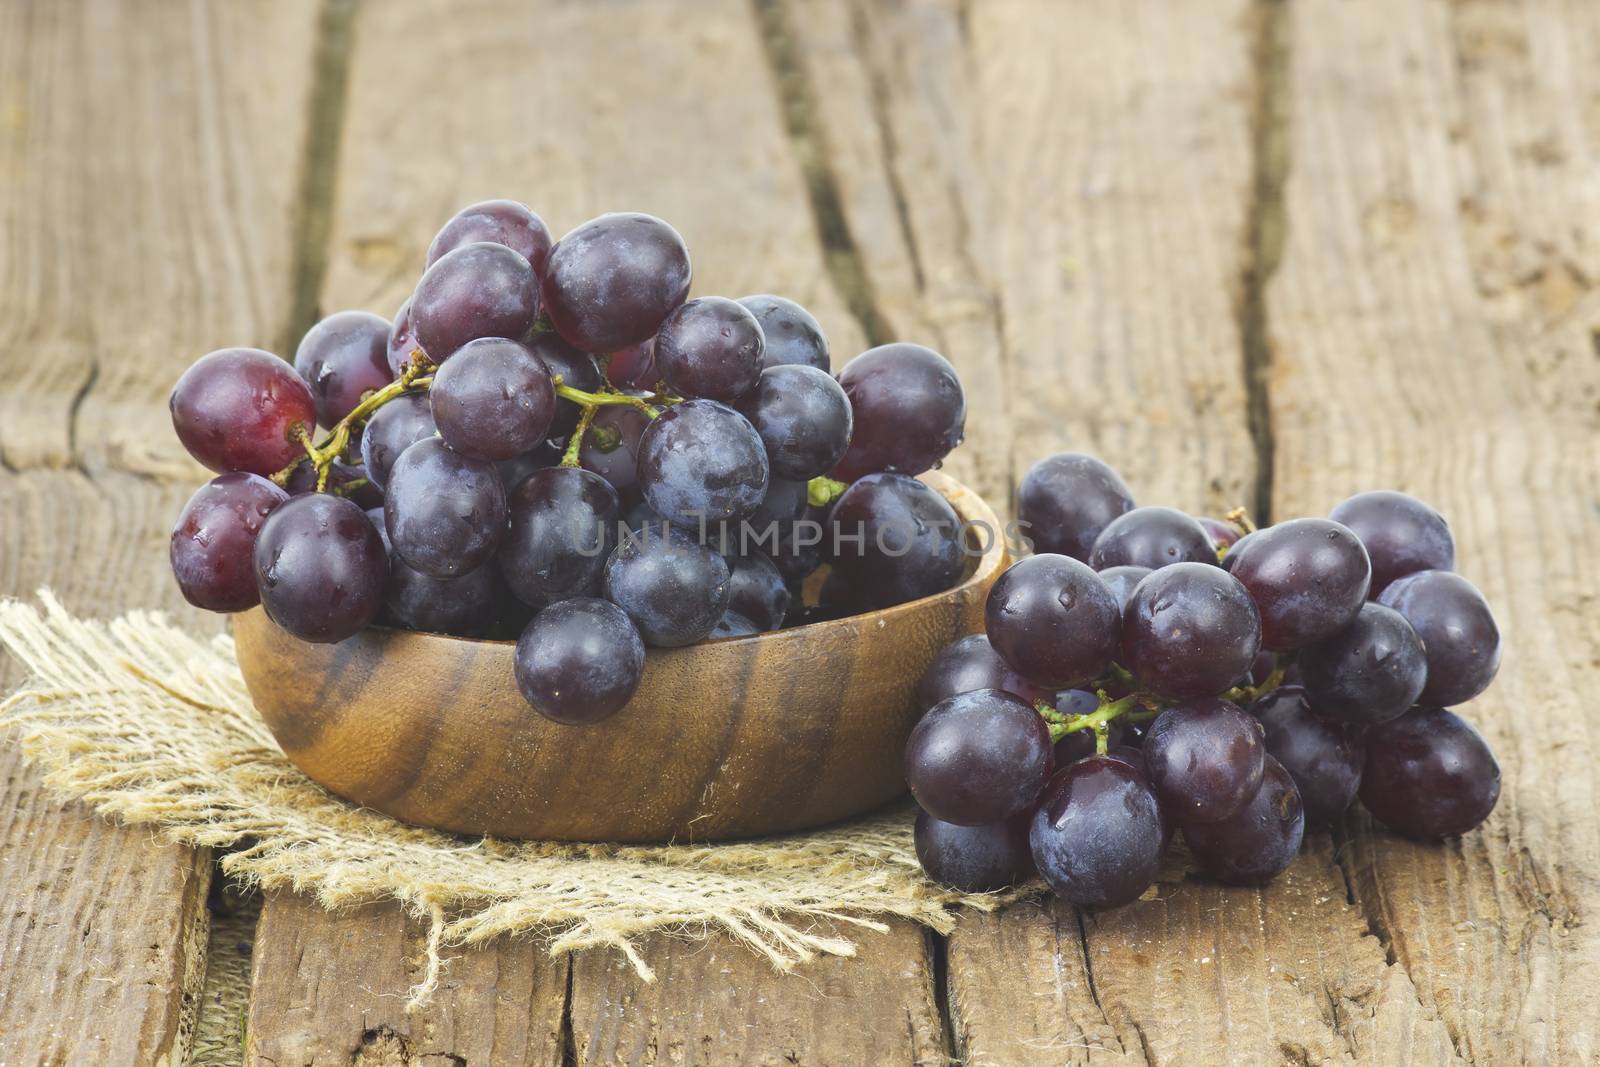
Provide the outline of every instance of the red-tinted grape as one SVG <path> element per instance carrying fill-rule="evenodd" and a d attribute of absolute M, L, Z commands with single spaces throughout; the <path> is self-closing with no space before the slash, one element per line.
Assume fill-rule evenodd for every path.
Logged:
<path fill-rule="evenodd" d="M 725 612 L 730 596 L 730 570 L 724 558 L 674 527 L 661 528 L 652 526 L 635 537 L 623 537 L 605 566 L 604 595 L 628 613 L 647 643 L 661 648 L 693 644 L 710 634 Z"/>
<path fill-rule="evenodd" d="M 1192 700 L 1168 708 L 1155 719 L 1142 746 L 1152 784 L 1165 806 L 1183 822 L 1209 822 L 1227 818 L 1238 812 L 1255 793 L 1261 781 L 1266 748 L 1261 725 L 1232 702 L 1213 697 Z"/>
<path fill-rule="evenodd" d="M 1302 649 L 1297 659 L 1300 676 L 1313 708 L 1319 715 L 1349 723 L 1368 724 L 1382 722 L 1400 716 L 1419 699 L 1430 673 L 1422 641 L 1400 613 L 1376 603 L 1364 604 L 1354 622 L 1339 633 Z"/>
<path fill-rule="evenodd" d="M 835 501 L 829 514 L 825 542 L 833 557 L 833 569 L 822 595 L 826 603 L 857 612 L 903 603 L 949 589 L 962 572 L 963 560 L 960 520 L 948 502 L 926 484 L 902 474 L 882 473 L 862 477 Z"/>
<path fill-rule="evenodd" d="M 243 471 L 267 477 L 283 469 L 305 451 L 293 434 L 298 431 L 311 432 L 316 424 L 315 403 L 310 389 L 288 363 L 260 349 L 232 348 L 210 352 L 188 368 L 176 384 L 168 402 L 177 437 L 196 460 L 216 472 Z"/>
<path fill-rule="evenodd" d="M 626 613 L 606 600 L 585 597 L 562 601 L 542 610 L 523 631 L 515 649 L 514 668 L 518 688 L 529 704 L 544 717 L 563 724 L 586 724 L 601 721 L 622 709 L 633 696 L 641 679 L 645 660 L 645 645 Z"/>
<path fill-rule="evenodd" d="M 1229 549 L 1238 542 L 1243 535 L 1243 531 L 1232 522 L 1212 517 L 1200 516 L 1196 519 L 1212 543 L 1219 551 Z"/>
<path fill-rule="evenodd" d="M 387 361 L 393 378 L 398 378 L 405 367 L 412 359 L 414 353 L 423 352 L 420 343 L 416 340 L 411 317 L 411 301 L 409 297 L 401 306 L 391 324 L 389 338 L 387 344 Z"/>
<path fill-rule="evenodd" d="M 304 335 L 294 358 L 295 369 L 310 386 L 319 422 L 330 429 L 351 412 L 369 392 L 375 391 L 390 383 L 394 376 L 387 359 L 391 327 L 389 322 L 376 315 L 362 311 L 343 311 L 323 318 Z"/>
<path fill-rule="evenodd" d="M 938 353 L 917 344 L 893 343 L 870 349 L 849 362 L 838 376 L 854 412 L 851 444 L 833 474 L 849 482 L 869 473 L 891 471 L 914 476 L 932 468 L 963 440 L 966 409 L 964 392 L 953 367 Z"/>
<path fill-rule="evenodd" d="M 1395 491 L 1371 491 L 1355 495 L 1336 505 L 1329 517 L 1352 530 L 1367 549 L 1372 569 L 1370 595 L 1375 598 L 1398 578 L 1422 570 L 1453 570 L 1455 563 L 1455 545 L 1449 526 L 1439 513 L 1415 497 Z"/>
<path fill-rule="evenodd" d="M 785 365 L 806 365 L 827 372 L 830 365 L 829 347 L 819 323 L 805 308 L 789 299 L 768 294 L 741 297 L 738 302 L 752 312 L 761 326 L 765 339 L 763 368 Z"/>
<path fill-rule="evenodd" d="M 1325 719 L 1314 714 L 1303 687 L 1282 686 L 1259 699 L 1250 710 L 1264 727 L 1267 753 L 1278 761 L 1295 781 L 1303 802 L 1307 821 L 1318 826 L 1337 822 L 1355 798 L 1360 782 L 1366 753 L 1361 728 Z"/>
<path fill-rule="evenodd" d="M 670 313 L 685 301 L 693 277 L 688 250 L 678 232 L 659 218 L 639 213 L 606 214 L 584 223 L 565 235 L 550 253 L 542 289 L 547 314 L 561 337 L 585 352 L 614 352 L 652 337 Z"/>
<path fill-rule="evenodd" d="M 1362 802 L 1379 821 L 1402 834 L 1423 839 L 1439 839 L 1465 833 L 1480 825 L 1496 805 L 1500 791 L 1500 768 L 1489 746 L 1468 722 L 1445 708 L 1419 707 L 1398 718 L 1370 729 L 1366 736 L 1366 760 L 1359 792 Z"/>
<path fill-rule="evenodd" d="M 476 459 L 505 460 L 526 452 L 544 442 L 557 409 L 551 374 L 545 363 L 524 344 L 501 338 L 479 338 L 464 345 L 438 369 L 429 393 L 433 416 L 441 438 L 456 452 Z"/>
<path fill-rule="evenodd" d="M 1071 452 L 1054 454 L 1036 462 L 1023 477 L 1018 494 L 1018 516 L 1036 552 L 1063 554 L 1087 563 L 1096 538 L 1111 521 L 1134 508 L 1134 499 L 1118 473 L 1094 456 Z"/>
<path fill-rule="evenodd" d="M 1157 798 L 1144 773 L 1126 760 L 1109 756 L 1091 756 L 1061 770 L 1050 780 L 1030 826 L 1030 842 L 1036 868 L 1059 897 L 1083 907 L 1111 907 L 1135 901 L 1155 880 L 1169 835 Z"/>
<path fill-rule="evenodd" d="M 1157 569 L 1183 562 L 1192 562 L 1216 565 L 1216 552 L 1203 528 L 1193 517 L 1171 508 L 1144 505 L 1113 518 L 1098 535 L 1090 551 L 1088 562 L 1097 571 L 1116 566 L 1142 566 Z"/>
<path fill-rule="evenodd" d="M 1501 637 L 1495 620 L 1482 594 L 1468 580 L 1451 572 L 1435 570 L 1412 573 L 1393 582 L 1379 597 L 1379 603 L 1397 610 L 1410 623 L 1426 650 L 1427 683 L 1417 700 L 1425 704 L 1452 705 L 1466 702 L 1485 690 L 1498 672 L 1501 656 Z"/>
<path fill-rule="evenodd" d="M 914 823 L 914 845 L 919 862 L 929 879 L 962 892 L 991 892 L 1024 882 L 1035 873 L 1028 835 L 1031 811 L 1005 821 L 975 826 L 965 826 L 941 821 L 919 810 Z"/>
<path fill-rule="evenodd" d="M 504 536 L 507 523 L 507 503 L 504 489 L 493 463 L 459 455 L 435 437 L 415 442 L 398 457 L 389 473 L 385 505 L 385 521 L 393 551 L 411 566 L 436 578 L 452 578 L 483 565 L 493 554 Z"/>
<path fill-rule="evenodd" d="M 1260 787 L 1241 810 L 1225 820 L 1210 822 L 1181 821 L 1185 839 L 1197 863 L 1210 875 L 1228 884 L 1257 885 L 1265 883 L 1289 866 L 1298 852 L 1303 837 L 1305 822 L 1302 801 L 1292 777 L 1272 756 L 1266 756 Z"/>
<path fill-rule="evenodd" d="M 349 500 L 323 493 L 309 493 L 280 503 L 262 525 L 253 550 L 253 566 L 263 607 L 273 622 L 299 639 L 332 644 L 354 635 L 373 621 L 383 607 L 389 568 L 382 540 L 363 511 Z"/>
<path fill-rule="evenodd" d="M 992 688 L 1011 693 L 1031 706 L 1040 700 L 1054 702 L 1054 696 L 1050 691 L 1027 682 L 1004 662 L 983 633 L 960 638 L 946 645 L 920 678 L 916 692 L 917 706 L 924 712 L 943 700 L 960 693 Z"/>
<path fill-rule="evenodd" d="M 773 476 L 802 482 L 829 472 L 842 457 L 852 436 L 852 408 L 839 383 L 826 373 L 811 366 L 781 365 L 762 372 L 754 389 L 735 406 L 752 424 L 765 446 Z"/>
<path fill-rule="evenodd" d="M 551 234 L 542 219 L 524 204 L 511 200 L 497 199 L 479 202 L 464 208 L 448 221 L 433 239 L 427 253 L 425 267 L 430 267 L 446 254 L 467 244 L 485 242 L 505 245 L 526 258 L 536 274 L 543 275 L 552 244 Z"/>
<path fill-rule="evenodd" d="M 635 388 L 649 390 L 655 387 L 660 377 L 655 368 L 654 353 L 654 338 L 650 337 L 639 343 L 625 347 L 611 354 L 606 362 L 605 376 L 612 385 L 621 389 Z"/>
<path fill-rule="evenodd" d="M 767 492 L 769 472 L 767 457 L 759 436 L 747 420 L 731 408 L 712 400 L 691 400 L 666 409 L 647 426 L 639 441 L 637 476 L 645 498 L 658 514 L 689 530 L 731 519 L 743 518 L 759 506 Z"/>
<path fill-rule="evenodd" d="M 1035 802 L 1052 769 L 1051 741 L 1043 720 L 1032 707 L 1010 694 L 993 688 L 954 695 L 931 708 L 913 729 L 905 750 L 905 773 L 908 786 L 923 809 L 943 821 L 969 826 L 995 822 L 1022 814 Z"/>
<path fill-rule="evenodd" d="M 1260 623 L 1256 605 L 1236 578 L 1211 564 L 1180 563 L 1154 571 L 1136 587 L 1123 615 L 1121 660 L 1142 687 L 1162 696 L 1178 699 L 1216 695 L 1230 688 L 1251 666 L 1260 646 Z"/>
<path fill-rule="evenodd" d="M 196 491 L 182 511 L 170 539 L 170 563 L 181 592 L 191 605 L 215 612 L 238 612 L 254 606 L 260 599 L 252 564 L 252 549 L 264 521 L 277 506 L 289 498 L 286 492 L 268 480 L 253 474 L 238 472 L 218 476 Z"/>
<path fill-rule="evenodd" d="M 1103 673 L 1117 652 L 1122 606 L 1088 566 L 1064 555 L 1046 554 L 1022 559 L 1001 575 L 989 592 L 985 613 L 986 631 L 995 650 L 1014 670 L 1032 682 L 1053 689 L 1069 688 L 1091 680 Z"/>
<path fill-rule="evenodd" d="M 386 403 L 375 412 L 365 426 L 361 438 L 361 453 L 366 478 L 380 491 L 384 489 L 389 472 L 401 453 L 418 441 L 435 436 L 437 431 L 428 395 L 424 393 L 407 393 Z"/>
<path fill-rule="evenodd" d="M 1352 531 L 1327 519 L 1299 518 L 1260 530 L 1228 552 L 1229 570 L 1249 591 L 1260 611 L 1263 647 L 1279 651 L 1296 649 L 1331 636 L 1349 626 L 1366 599 L 1371 573 L 1366 551 Z"/>
<path fill-rule="evenodd" d="M 752 313 L 737 302 L 721 297 L 707 297 L 690 301 L 672 310 L 655 335 L 654 358 L 657 370 L 672 390 L 685 397 L 699 397 L 730 402 L 752 390 L 761 374 L 764 342 L 761 328 Z"/>
<path fill-rule="evenodd" d="M 548 467 L 528 474 L 509 496 L 509 528 L 498 554 L 501 570 L 512 593 L 525 603 L 537 607 L 578 596 L 598 596 L 605 566 L 615 540 L 620 504 L 614 489 L 602 477 L 578 468 Z"/>
<path fill-rule="evenodd" d="M 518 253 L 499 243 L 474 243 L 457 248 L 436 261 L 422 277 L 409 305 L 414 335 L 433 360 L 441 364 L 466 343 L 479 338 L 523 338 L 533 325 L 540 311 L 538 280 L 527 260 Z"/>

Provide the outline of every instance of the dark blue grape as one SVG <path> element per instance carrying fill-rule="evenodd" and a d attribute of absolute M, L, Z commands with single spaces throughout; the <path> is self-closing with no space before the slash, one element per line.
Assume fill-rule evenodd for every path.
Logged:
<path fill-rule="evenodd" d="M 1418 700 L 1430 675 L 1424 645 L 1409 623 L 1398 612 L 1376 603 L 1363 604 L 1354 622 L 1337 634 L 1302 649 L 1297 658 L 1300 676 L 1312 706 L 1319 715 L 1349 723 L 1368 724 L 1386 721 L 1402 714 Z"/>
<path fill-rule="evenodd" d="M 914 823 L 914 845 L 919 862 L 929 879 L 962 892 L 989 892 L 1020 884 L 1035 874 L 1028 834 L 1031 811 L 1005 821 L 977 826 L 965 826 L 941 821 L 919 810 Z"/>
<path fill-rule="evenodd" d="M 1154 883 L 1170 835 L 1159 803 L 1143 771 L 1123 759 L 1109 756 L 1090 756 L 1061 770 L 1049 781 L 1030 825 L 1030 843 L 1035 865 L 1056 895 L 1081 907 L 1112 907 L 1132 902 Z"/>
<path fill-rule="evenodd" d="M 1020 815 L 1033 805 L 1052 770 L 1052 749 L 1048 729 L 1036 711 L 1017 697 L 993 688 L 954 695 L 931 708 L 915 726 L 906 745 L 904 766 L 908 786 L 922 809 L 944 821 L 969 826 L 995 822 Z"/>
<path fill-rule="evenodd" d="M 637 472 L 641 490 L 653 509 L 672 522 L 691 530 L 748 515 L 760 505 L 767 491 L 769 476 L 767 456 L 758 435 L 745 418 L 731 408 L 712 400 L 692 400 L 668 408 L 647 426 L 639 441 Z"/>
<path fill-rule="evenodd" d="M 437 437 L 417 441 L 398 457 L 389 474 L 385 505 L 386 526 L 394 553 L 416 569 L 437 578 L 457 577 L 486 563 L 503 539 L 508 519 L 505 491 L 493 463 L 456 454 Z"/>
<path fill-rule="evenodd" d="M 1018 492 L 1018 516 L 1036 552 L 1061 554 L 1086 562 L 1097 537 L 1112 520 L 1134 508 L 1134 498 L 1119 475 L 1099 459 L 1085 454 L 1068 452 L 1051 455 L 1035 463 L 1024 476 Z"/>
<path fill-rule="evenodd" d="M 600 476 L 578 468 L 551 467 L 528 474 L 508 497 L 509 527 L 498 553 L 500 569 L 511 592 L 524 603 L 537 607 L 574 597 L 599 595 L 605 566 L 615 542 L 620 506 L 615 490 Z"/>
<path fill-rule="evenodd" d="M 739 302 L 753 313 L 762 329 L 765 340 L 763 368 L 783 365 L 807 365 L 828 372 L 830 363 L 829 347 L 818 321 L 799 304 L 779 296 L 761 294 L 740 298 Z"/>
<path fill-rule="evenodd" d="M 641 680 L 646 657 L 644 644 L 628 616 L 614 604 L 597 598 L 574 598 L 547 607 L 529 623 L 517 643 L 514 658 L 515 679 L 523 696 L 539 714 L 562 724 L 588 724 L 600 721 L 620 711 L 634 695 Z"/>
<path fill-rule="evenodd" d="M 1181 821 L 1186 841 L 1197 863 L 1210 875 L 1228 884 L 1261 885 L 1288 867 L 1298 852 L 1303 837 L 1305 822 L 1301 797 L 1291 775 L 1270 755 L 1265 758 L 1260 787 L 1240 811 L 1226 819 L 1213 822 Z"/>
<path fill-rule="evenodd" d="M 363 511 L 349 500 L 324 493 L 309 493 L 278 504 L 262 525 L 253 549 L 253 566 L 263 607 L 273 622 L 301 640 L 332 644 L 350 637 L 374 621 L 383 607 L 388 568 L 383 542 Z"/>
<path fill-rule="evenodd" d="M 1001 575 L 989 592 L 985 613 L 986 630 L 993 647 L 1008 664 L 1026 679 L 1051 689 L 1065 689 L 1090 681 L 1103 673 L 1117 652 L 1122 607 L 1092 570 L 1079 561 L 1063 555 L 1045 554 L 1022 559 Z"/>
<path fill-rule="evenodd" d="M 838 463 L 850 443 L 852 428 L 852 408 L 840 384 L 825 372 L 809 366 L 785 365 L 763 371 L 753 390 L 741 399 L 736 407 L 751 422 L 766 448 L 773 477 L 803 482 L 828 472 Z"/>
<path fill-rule="evenodd" d="M 709 635 L 725 613 L 730 595 L 730 570 L 724 558 L 674 527 L 663 531 L 652 527 L 636 537 L 623 537 L 605 566 L 604 595 L 628 613 L 648 644 L 664 648 L 692 644 Z"/>

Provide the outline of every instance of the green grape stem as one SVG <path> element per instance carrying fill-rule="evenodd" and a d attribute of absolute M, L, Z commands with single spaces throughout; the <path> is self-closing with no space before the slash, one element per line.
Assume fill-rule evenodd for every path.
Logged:
<path fill-rule="evenodd" d="M 1142 691 L 1136 691 L 1112 700 L 1104 688 L 1095 688 L 1100 704 L 1094 711 L 1075 716 L 1065 716 L 1044 700 L 1035 704 L 1035 709 L 1048 726 L 1052 743 L 1071 733 L 1086 729 L 1095 731 L 1097 751 L 1103 755 L 1107 748 L 1109 724 L 1119 719 L 1135 722 L 1149 722 L 1174 703 Z M 1259 686 L 1238 686 L 1221 694 L 1221 698 L 1245 707 L 1282 685 L 1285 670 L 1279 665 Z M 1132 675 L 1124 668 L 1113 662 L 1099 685 L 1114 681 L 1130 686 L 1133 682 Z"/>

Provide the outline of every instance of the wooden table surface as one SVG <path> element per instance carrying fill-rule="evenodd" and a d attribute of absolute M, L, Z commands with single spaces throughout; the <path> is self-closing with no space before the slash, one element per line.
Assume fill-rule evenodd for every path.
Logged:
<path fill-rule="evenodd" d="M 957 363 L 970 397 L 967 443 L 949 467 L 1003 509 L 1025 465 L 1060 447 L 1093 450 L 1122 470 L 1142 501 L 1211 512 L 1244 502 L 1266 517 L 1321 513 L 1355 489 L 1402 487 L 1440 506 L 1509 637 L 1499 683 L 1466 710 L 1493 742 L 1506 775 L 1501 805 L 1483 830 L 1438 848 L 1410 844 L 1350 819 L 1259 892 L 1190 879 L 1136 905 L 1095 915 L 1047 902 L 966 918 L 948 939 L 905 925 L 785 979 L 730 942 L 646 941 L 652 986 L 609 950 L 552 960 L 529 941 L 459 952 L 435 1001 L 409 1016 L 402 996 L 419 969 L 419 931 L 390 906 L 331 915 L 294 895 L 207 904 L 214 859 L 51 800 L 9 743 L 0 747 L 0 1064 L 336 1064 L 886 1063 L 1600 1063 L 1600 822 L 1600 8 L 1590 0 L 548 0 L 443 6 L 418 0 L 6 0 L 0 12 L 0 592 L 24 595 L 47 583 L 82 613 L 161 605 L 205 632 L 223 625 L 182 605 L 166 568 L 166 534 L 200 475 L 172 439 L 163 402 L 181 368 L 214 346 L 254 343 L 285 353 L 320 311 L 362 306 L 389 315 L 411 288 L 431 233 L 459 205 L 491 195 L 526 199 L 559 231 L 604 210 L 639 209 L 669 218 L 691 243 L 700 293 L 786 292 L 820 315 L 840 363 L 872 341 L 926 341 Z"/>

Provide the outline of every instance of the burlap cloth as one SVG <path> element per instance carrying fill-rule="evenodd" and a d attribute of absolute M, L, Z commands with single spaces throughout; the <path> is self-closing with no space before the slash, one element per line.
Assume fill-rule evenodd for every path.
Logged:
<path fill-rule="evenodd" d="M 0 725 L 18 732 L 25 755 L 45 771 L 48 785 L 126 823 L 158 824 L 176 842 L 225 850 L 223 870 L 249 884 L 312 893 L 327 907 L 393 898 L 429 925 L 426 978 L 412 992 L 414 1003 L 426 999 L 439 980 L 443 948 L 509 935 L 538 936 L 553 954 L 607 945 L 624 952 L 646 981 L 654 977 L 631 941 L 658 929 L 696 938 L 723 931 L 785 971 L 819 953 L 853 956 L 856 946 L 837 931 L 853 927 L 882 932 L 886 917 L 904 917 L 947 933 L 955 904 L 990 910 L 1031 891 L 972 895 L 945 890 L 924 879 L 913 852 L 911 815 L 905 807 L 809 833 L 735 843 L 654 847 L 520 843 L 462 837 L 415 828 L 333 797 L 307 778 L 284 757 L 251 705 L 229 638 L 198 639 L 156 612 L 135 611 L 107 623 L 76 618 L 43 590 L 37 607 L 10 599 L 0 603 L 0 642 L 28 668 L 29 680 L 0 706 Z"/>

